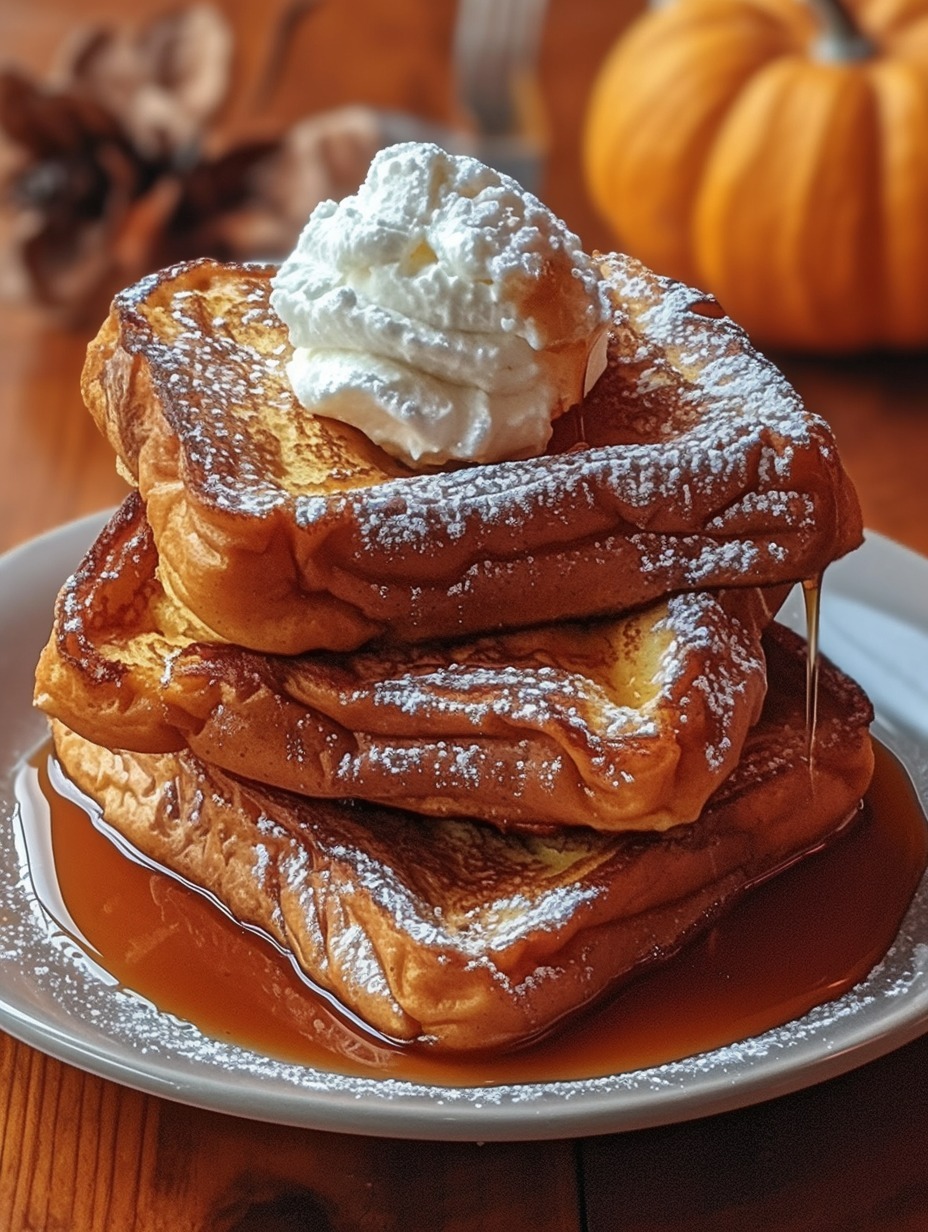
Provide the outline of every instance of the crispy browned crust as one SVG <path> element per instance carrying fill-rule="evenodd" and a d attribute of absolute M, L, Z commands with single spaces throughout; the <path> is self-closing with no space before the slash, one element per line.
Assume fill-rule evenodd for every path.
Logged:
<path fill-rule="evenodd" d="M 204 641 L 157 581 L 157 550 L 137 494 L 114 516 L 58 597 L 53 632 L 37 667 L 36 700 L 40 707 L 97 744 L 151 753 L 190 748 L 199 758 L 240 775 L 311 796 L 357 797 L 436 816 L 466 815 L 517 828 L 580 825 L 608 830 L 665 828 L 697 818 L 709 795 L 735 766 L 748 730 L 760 713 L 767 680 L 760 635 L 785 596 L 785 587 L 763 592 L 755 588 L 681 594 L 622 617 L 536 628 L 463 641 L 339 655 L 269 656 Z"/>
<path fill-rule="evenodd" d="M 460 818 L 430 821 L 372 805 L 314 801 L 264 788 L 200 762 L 190 752 L 151 755 L 109 752 L 55 724 L 57 753 L 75 784 L 101 804 L 106 819 L 146 855 L 214 894 L 242 921 L 260 927 L 293 952 L 305 973 L 375 1029 L 393 1038 L 425 1041 L 437 1048 L 467 1049 L 513 1045 L 540 1033 L 648 964 L 664 959 L 751 886 L 828 840 L 854 813 L 871 776 L 870 705 L 857 686 L 827 664 L 822 672 L 817 743 L 811 772 L 805 754 L 803 646 L 797 637 L 774 625 L 766 635 L 771 688 L 762 718 L 747 739 L 741 761 L 696 823 L 659 834 L 606 835 L 576 828 L 549 835 L 515 835 Z"/>
<path fill-rule="evenodd" d="M 353 648 L 371 639 L 414 642 L 621 611 L 674 591 L 795 581 L 815 574 L 861 541 L 860 510 L 825 422 L 805 409 L 783 378 L 703 296 L 614 254 L 602 260 L 616 299 L 608 369 L 582 406 L 559 419 L 548 456 L 426 474 L 412 474 L 350 428 L 311 415 L 296 404 L 283 367 L 290 351 L 285 329 L 268 305 L 270 269 L 197 262 L 163 271 L 122 292 L 88 354 L 82 385 L 86 403 L 146 502 L 167 587 L 219 637 L 269 653 Z"/>

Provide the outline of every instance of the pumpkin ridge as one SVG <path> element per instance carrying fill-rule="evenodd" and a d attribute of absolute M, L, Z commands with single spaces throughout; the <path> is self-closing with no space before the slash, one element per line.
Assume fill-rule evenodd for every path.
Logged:
<path fill-rule="evenodd" d="M 875 96 L 868 64 L 833 68 L 840 81 L 823 81 L 821 91 L 825 104 L 817 173 L 807 187 L 807 200 L 800 212 L 804 234 L 801 245 L 800 266 L 812 274 L 803 279 L 815 324 L 808 334 L 818 343 L 830 337 L 842 348 L 857 347 L 882 328 L 882 302 L 880 269 L 882 240 L 878 194 L 873 191 L 880 146 Z"/>
<path fill-rule="evenodd" d="M 928 214 L 928 81 L 924 67 L 904 62 L 882 61 L 873 67 L 875 99 L 879 117 L 879 130 L 883 135 L 876 175 L 879 185 L 878 203 L 879 209 L 878 233 L 882 237 L 879 293 L 880 333 L 876 341 L 886 344 L 924 345 L 925 288 L 928 281 L 928 228 L 910 220 L 924 220 Z"/>

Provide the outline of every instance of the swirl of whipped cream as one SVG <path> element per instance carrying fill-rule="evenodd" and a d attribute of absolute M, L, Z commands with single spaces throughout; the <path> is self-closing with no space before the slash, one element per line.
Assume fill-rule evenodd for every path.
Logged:
<path fill-rule="evenodd" d="M 578 401 L 605 367 L 605 330 L 611 314 L 600 272 L 562 221 L 514 181 L 467 156 L 453 156 L 430 144 L 406 143 L 379 152 L 356 195 L 322 203 L 313 211 L 294 251 L 275 276 L 271 303 L 289 328 L 294 353 L 287 372 L 299 402 L 314 412 L 354 425 L 385 450 L 414 467 L 456 461 L 486 462 L 539 454 L 549 440 L 553 419 Z"/>

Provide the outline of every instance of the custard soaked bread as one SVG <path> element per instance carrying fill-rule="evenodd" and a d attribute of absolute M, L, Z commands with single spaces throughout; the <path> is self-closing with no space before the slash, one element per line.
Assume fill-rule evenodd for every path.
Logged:
<path fill-rule="evenodd" d="M 372 639 L 413 642 L 611 613 L 681 590 L 776 584 L 810 577 L 861 541 L 860 510 L 825 423 L 806 410 L 780 374 L 705 297 L 615 254 L 601 260 L 612 307 L 606 370 L 579 405 L 559 416 L 544 456 L 416 472 L 383 451 L 356 428 L 306 411 L 296 399 L 285 369 L 292 352 L 287 330 L 269 302 L 273 270 L 198 262 L 153 275 L 120 294 L 89 352 L 83 379 L 84 399 L 146 503 L 165 585 L 217 638 L 273 653 L 354 648 Z"/>
<path fill-rule="evenodd" d="M 633 973 L 671 954 L 745 890 L 826 842 L 855 814 L 872 769 L 869 704 L 856 686 L 828 665 L 822 671 L 815 759 L 809 766 L 804 715 L 804 648 L 792 634 L 774 625 L 765 636 L 771 685 L 761 720 L 749 734 L 738 766 L 711 799 L 698 822 L 658 834 L 607 835 L 584 829 L 563 829 L 548 835 L 517 835 L 461 819 L 430 820 L 373 805 L 316 801 L 258 786 L 201 763 L 189 753 L 138 755 L 100 748 L 55 724 L 55 742 L 62 765 L 78 786 L 100 804 L 108 822 L 144 854 L 216 896 L 239 920 L 264 930 L 290 953 L 309 977 L 375 1029 L 394 1039 L 422 1041 L 437 1049 L 491 1048 L 526 1042 Z"/>
<path fill-rule="evenodd" d="M 281 270 L 194 262 L 153 275 L 120 295 L 86 358 L 85 400 L 136 488 L 60 594 L 53 631 L 37 670 L 36 700 L 50 714 L 62 768 L 144 856 L 187 878 L 291 952 L 307 975 L 377 1032 L 453 1050 L 522 1044 L 686 941 L 743 891 L 828 840 L 855 812 L 872 773 L 868 703 L 858 688 L 828 666 L 821 675 L 811 764 L 803 644 L 770 620 L 790 583 L 812 577 L 861 541 L 861 514 L 828 430 L 710 300 L 619 255 L 592 259 L 559 219 L 507 177 L 431 146 L 406 145 L 379 153 L 357 195 L 318 207 Z"/>
<path fill-rule="evenodd" d="M 472 816 L 506 827 L 589 826 L 603 830 L 663 829 L 696 819 L 710 794 L 735 767 L 748 729 L 759 716 L 767 682 L 761 636 L 787 589 L 683 593 L 623 617 L 550 625 L 463 641 L 338 655 L 270 656 L 208 641 L 164 591 L 157 577 L 157 552 L 139 497 L 131 495 L 58 596 L 54 630 L 37 668 L 36 701 L 42 708 L 96 744 L 148 753 L 189 749 L 202 760 L 246 777 L 313 797 L 358 798 L 437 816 Z"/>

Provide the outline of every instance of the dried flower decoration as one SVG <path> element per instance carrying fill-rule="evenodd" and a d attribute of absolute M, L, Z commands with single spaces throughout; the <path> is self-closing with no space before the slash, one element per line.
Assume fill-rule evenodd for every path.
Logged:
<path fill-rule="evenodd" d="M 99 316 L 113 291 L 145 272 L 175 260 L 208 254 L 225 260 L 282 256 L 290 249 L 308 213 L 319 200 L 355 190 L 378 147 L 395 138 L 390 118 L 365 107 L 344 108 L 306 119 L 271 137 L 224 143 L 216 128 L 232 87 L 233 36 L 225 17 L 210 5 L 195 5 L 158 17 L 135 31 L 106 27 L 83 30 L 64 51 L 62 68 L 52 85 L 39 84 L 15 69 L 0 70 L 0 134 L 6 138 L 0 182 L 9 238 L 0 251 L 0 290 L 37 301 L 75 324 Z M 279 70 L 278 60 L 295 23 L 314 7 L 309 0 L 288 7 L 270 47 L 259 91 L 265 92 Z"/>

